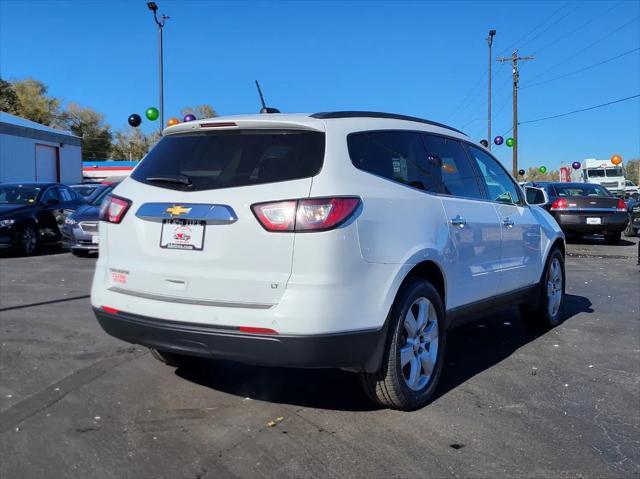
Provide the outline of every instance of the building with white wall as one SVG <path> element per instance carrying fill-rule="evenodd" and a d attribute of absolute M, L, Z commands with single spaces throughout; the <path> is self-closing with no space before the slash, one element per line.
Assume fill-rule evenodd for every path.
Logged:
<path fill-rule="evenodd" d="M 0 182 L 28 182 L 33 181 L 70 183 L 80 183 L 82 179 L 82 164 L 81 139 L 68 132 L 45 126 L 35 122 L 0 111 Z"/>

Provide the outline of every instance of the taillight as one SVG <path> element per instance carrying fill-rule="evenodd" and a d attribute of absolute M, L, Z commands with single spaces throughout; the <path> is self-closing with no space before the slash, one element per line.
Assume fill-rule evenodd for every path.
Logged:
<path fill-rule="evenodd" d="M 289 200 L 278 202 L 263 203 L 252 205 L 252 210 L 262 226 L 267 230 L 273 232 L 284 232 L 323 231 L 335 228 L 345 222 L 354 212 L 360 203 L 360 199 L 356 197 L 335 197 L 333 198 L 317 198 L 311 199 Z"/>
<path fill-rule="evenodd" d="M 113 195 L 107 195 L 102 202 L 100 208 L 99 219 L 111 223 L 115 223 L 117 224 L 121 222 L 124 216 L 131 205 L 131 201 L 127 199 Z"/>
<path fill-rule="evenodd" d="M 566 210 L 567 208 L 567 200 L 564 198 L 559 198 L 553 202 L 550 209 L 553 211 L 554 210 Z"/>
<path fill-rule="evenodd" d="M 616 211 L 621 212 L 625 212 L 627 211 L 627 207 L 625 202 L 621 199 L 618 199 L 616 210 Z"/>

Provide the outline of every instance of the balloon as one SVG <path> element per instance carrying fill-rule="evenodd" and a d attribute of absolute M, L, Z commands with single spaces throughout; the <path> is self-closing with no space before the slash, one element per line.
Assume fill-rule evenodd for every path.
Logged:
<path fill-rule="evenodd" d="M 518 173 L 520 176 L 524 176 L 525 175 L 525 171 L 524 169 L 520 169 L 518 172 Z"/>
<path fill-rule="evenodd" d="M 170 127 L 176 125 L 180 123 L 180 121 L 178 118 L 172 117 L 167 122 L 167 126 Z"/>
<path fill-rule="evenodd" d="M 615 165 L 618 165 L 622 163 L 622 157 L 619 155 L 616 154 L 611 157 L 611 163 Z"/>
<path fill-rule="evenodd" d="M 480 140 L 480 145 L 481 143 L 484 147 L 488 147 L 488 141 L 483 139 L 484 140 Z"/>
<path fill-rule="evenodd" d="M 192 114 L 188 114 L 184 116 L 183 120 L 184 122 L 188 122 L 196 120 L 196 117 Z"/>
<path fill-rule="evenodd" d="M 145 113 L 145 114 L 148 120 L 153 121 L 157 120 L 159 116 L 159 112 L 157 108 L 153 107 L 148 107 Z"/>
<path fill-rule="evenodd" d="M 506 145 L 509 147 L 513 147 L 515 143 L 515 140 L 511 137 L 506 140 Z"/>
<path fill-rule="evenodd" d="M 543 174 L 547 172 L 547 168 L 545 166 L 541 166 L 539 169 L 539 172 Z"/>
<path fill-rule="evenodd" d="M 572 168 L 576 170 L 577 170 L 581 168 L 581 163 L 577 161 L 576 161 L 572 163 Z"/>
<path fill-rule="evenodd" d="M 134 113 L 135 114 L 131 114 L 128 118 L 128 121 L 129 125 L 133 127 L 137 127 L 141 124 L 142 120 L 140 116 L 139 115 Z"/>
<path fill-rule="evenodd" d="M 504 140 L 505 139 L 501 136 L 496 136 L 494 139 L 494 143 L 497 145 L 499 145 L 503 144 Z"/>

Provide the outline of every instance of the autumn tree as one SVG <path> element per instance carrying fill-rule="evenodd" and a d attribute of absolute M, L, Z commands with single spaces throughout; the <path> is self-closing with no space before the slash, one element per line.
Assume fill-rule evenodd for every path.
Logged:
<path fill-rule="evenodd" d="M 47 95 L 48 90 L 45 84 L 35 79 L 27 78 L 28 79 L 13 82 L 13 88 L 19 101 L 19 105 L 16 110 L 15 114 L 26 119 L 48 126 L 59 126 L 60 110 L 60 100 Z"/>
<path fill-rule="evenodd" d="M 215 110 L 210 104 L 205 104 L 192 107 L 184 107 L 181 111 L 182 118 L 188 114 L 193 114 L 197 119 L 201 119 L 212 118 L 218 116 Z"/>
<path fill-rule="evenodd" d="M 81 106 L 75 103 L 69 103 L 65 111 L 59 116 L 59 123 L 75 135 L 82 138 L 82 160 L 104 160 L 109 158 L 112 146 L 112 135 L 110 126 L 104 121 L 104 115 L 90 108 Z"/>
<path fill-rule="evenodd" d="M 115 160 L 138 160 L 142 159 L 153 145 L 158 141 L 160 137 L 158 133 L 154 132 L 150 134 L 146 134 L 139 128 L 129 127 L 125 130 L 115 132 L 115 139 L 111 153 L 111 158 Z"/>
<path fill-rule="evenodd" d="M 20 101 L 16 92 L 12 84 L 11 83 L 0 78 L 0 111 L 1 111 L 16 115 L 19 115 L 20 110 L 21 106 Z"/>

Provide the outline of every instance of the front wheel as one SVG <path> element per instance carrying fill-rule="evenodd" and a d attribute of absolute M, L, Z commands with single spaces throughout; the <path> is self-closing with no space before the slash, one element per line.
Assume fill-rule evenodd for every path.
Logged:
<path fill-rule="evenodd" d="M 621 238 L 621 232 L 618 232 L 614 233 L 609 233 L 604 235 L 604 238 L 607 244 L 612 245 L 616 245 L 620 242 Z"/>
<path fill-rule="evenodd" d="M 36 229 L 33 224 L 27 223 L 19 230 L 16 236 L 16 242 L 15 246 L 19 253 L 26 256 L 32 255 L 35 251 L 37 247 L 37 234 Z"/>
<path fill-rule="evenodd" d="M 406 411 L 415 410 L 427 404 L 433 395 L 441 373 L 446 341 L 446 334 L 442 299 L 434 287 L 426 280 L 416 279 L 403 289 L 393 306 L 388 321 L 388 334 L 385 351 L 380 369 L 375 373 L 361 373 L 361 381 L 365 392 L 370 399 L 385 407 Z"/>
<path fill-rule="evenodd" d="M 540 293 L 536 304 L 532 305 L 525 304 L 521 306 L 521 312 L 524 319 L 531 323 L 544 326 L 546 328 L 552 328 L 559 324 L 563 318 L 563 310 L 565 295 L 565 273 L 564 258 L 559 249 L 554 248 L 549 255 L 542 277 L 540 285 Z"/>

